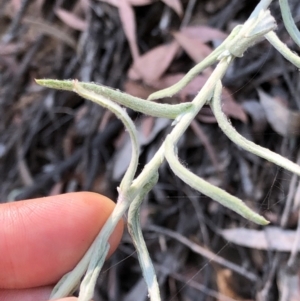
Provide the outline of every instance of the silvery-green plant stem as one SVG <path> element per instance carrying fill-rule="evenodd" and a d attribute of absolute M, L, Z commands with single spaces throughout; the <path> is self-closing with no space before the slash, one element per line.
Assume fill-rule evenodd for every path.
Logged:
<path fill-rule="evenodd" d="M 123 201 L 118 201 L 116 206 L 111 215 L 98 235 L 95 242 L 90 259 L 86 274 L 82 282 L 80 289 L 86 292 L 92 293 L 94 289 L 96 281 L 105 259 L 107 255 L 107 252 L 108 240 L 113 231 L 120 220 L 129 207 L 131 200 L 125 199 L 121 192 L 119 196 Z M 86 296 L 88 295 L 79 294 L 79 301 L 89 301 L 92 299 L 93 295 Z M 89 280 L 93 280 L 93 282 L 89 282 Z M 84 284 L 87 287 L 83 287 Z"/>
<path fill-rule="evenodd" d="M 220 48 L 216 48 L 213 52 L 202 61 L 195 66 L 191 69 L 189 71 L 184 77 L 175 84 L 167 88 L 158 91 L 151 94 L 148 98 L 149 101 L 160 99 L 173 96 L 181 90 L 188 84 L 200 73 L 205 69 L 216 62 L 219 56 L 223 51 L 223 46 L 221 47 L 220 45 Z"/>
<path fill-rule="evenodd" d="M 272 18 L 266 10 L 271 1 L 262 0 L 259 5 L 266 11 L 257 15 L 257 20 L 251 20 L 247 26 L 238 26 L 222 45 L 191 73 L 194 77 L 205 68 L 218 60 L 221 60 L 210 78 L 192 102 L 176 105 L 159 104 L 128 95 L 112 89 L 90 83 L 75 84 L 71 81 L 39 80 L 38 84 L 58 89 L 71 90 L 75 88 L 76 92 L 104 106 L 111 105 L 113 101 L 137 111 L 153 116 L 175 119 L 176 124 L 172 132 L 168 136 L 165 142 L 137 178 L 132 182 L 136 167 L 136 160 L 132 164 L 135 168 L 130 167 L 130 172 L 126 175 L 126 179 L 121 185 L 117 205 L 96 239 L 83 258 L 72 272 L 68 273 L 59 284 L 56 289 L 55 298 L 66 297 L 77 286 L 80 279 L 87 270 L 87 273 L 82 283 L 80 301 L 90 300 L 93 289 L 97 276 L 109 249 L 108 239 L 118 222 L 133 200 L 138 203 L 139 198 L 150 179 L 155 175 L 165 156 L 176 172 L 180 169 L 179 176 L 181 172 L 186 175 L 186 182 L 194 181 L 193 187 L 197 189 L 198 184 L 214 198 L 224 203 L 223 197 L 227 198 L 226 192 L 216 187 L 208 187 L 206 182 L 202 180 L 193 174 L 186 173 L 186 169 L 179 163 L 175 153 L 176 144 L 182 135 L 201 108 L 212 96 L 215 87 L 215 83 L 221 79 L 232 58 L 234 43 L 229 44 L 237 35 L 241 29 L 250 34 L 251 38 L 242 36 L 237 42 L 243 45 L 238 52 L 239 56 L 243 55 L 243 51 L 259 40 L 275 25 Z M 242 208 L 241 214 L 253 220 L 260 220 L 262 224 L 268 222 L 254 213 Z M 137 209 L 133 206 L 131 210 L 132 225 L 137 222 Z M 234 199 L 228 200 L 233 203 L 232 209 L 236 210 L 237 199 L 231 196 Z M 122 111 L 118 111 L 120 118 L 124 118 Z M 187 83 L 192 79 L 187 76 Z M 168 92 L 175 94 L 172 89 Z M 152 276 L 145 281 L 149 282 Z M 268 21 L 263 21 L 265 16 Z M 136 232 L 138 228 L 136 223 Z M 142 272 L 145 273 L 145 267 Z"/>
<path fill-rule="evenodd" d="M 177 93 L 196 77 L 200 72 L 220 59 L 225 55 L 233 54 L 236 57 L 242 57 L 245 51 L 263 38 L 263 35 L 276 28 L 276 22 L 267 9 L 272 0 L 262 0 L 248 19 L 245 24 L 236 26 L 222 44 L 218 47 L 207 57 L 193 68 L 178 82 L 170 87 L 153 93 L 147 99 L 151 100 L 169 97 Z"/>
<path fill-rule="evenodd" d="M 97 236 L 93 243 L 89 248 L 83 257 L 71 272 L 67 273 L 57 284 L 54 288 L 50 297 L 50 300 L 53 300 L 69 296 L 74 290 L 76 288 L 82 277 L 87 270 L 90 262 L 93 258 L 98 257 L 98 254 L 103 255 L 105 258 L 107 254 L 108 239 L 119 221 L 130 205 L 129 201 L 123 199 L 123 201 L 118 202 L 114 210 Z"/>
<path fill-rule="evenodd" d="M 72 294 L 79 286 L 80 285 L 80 281 L 86 270 L 88 263 L 89 258 L 87 253 L 86 252 L 84 256 L 72 271 L 64 275 L 55 286 L 53 289 L 49 298 L 49 300 L 55 300 L 59 298 L 68 296 Z"/>
<path fill-rule="evenodd" d="M 258 18 L 260 13 L 263 11 L 267 10 L 273 0 L 261 0 L 257 5 L 251 14 L 248 19 L 245 23 L 246 26 L 248 26 L 248 23 L 252 22 L 252 20 L 254 20 Z"/>
<path fill-rule="evenodd" d="M 148 182 L 140 191 L 139 195 L 134 199 L 129 208 L 128 215 L 128 229 L 131 236 L 136 249 L 139 261 L 143 274 L 146 283 L 148 288 L 148 294 L 151 301 L 161 301 L 158 282 L 152 262 L 150 258 L 146 244 L 144 240 L 141 228 L 139 214 L 140 216 L 140 210 L 141 204 L 143 200 L 146 195 L 154 186 L 158 180 L 158 172 L 156 172 L 154 176 L 150 178 Z"/>
<path fill-rule="evenodd" d="M 241 31 L 242 26 L 236 26 L 230 34 L 219 47 L 218 47 L 209 55 L 203 60 L 195 66 L 180 80 L 175 84 L 169 87 L 153 93 L 148 97 L 148 100 L 152 100 L 159 99 L 172 96 L 177 93 L 182 89 L 196 77 L 200 73 L 205 69 L 216 62 L 217 62 L 220 56 L 226 50 L 226 46 L 238 33 L 240 29 Z"/>
<path fill-rule="evenodd" d="M 230 35 L 207 59 L 209 58 L 209 60 L 205 60 L 196 66 L 180 81 L 176 84 L 168 88 L 154 93 L 150 95 L 148 99 L 155 99 L 163 97 L 168 97 L 175 94 L 182 88 L 203 69 L 206 65 L 201 64 L 208 64 L 207 66 L 219 59 L 222 59 L 222 57 L 230 61 L 231 59 L 231 53 L 232 49 L 228 46 L 231 42 L 240 32 L 243 26 L 237 26 Z M 135 197 L 136 196 L 135 192 L 141 187 L 147 183 L 148 176 L 151 177 L 160 165 L 163 160 L 164 152 L 164 146 L 163 144 L 151 161 L 147 164 L 142 172 L 133 182 L 130 189 L 131 197 Z M 201 108 L 201 105 L 197 109 L 191 108 L 184 112 L 184 114 L 179 115 L 176 120 L 181 126 L 181 119 L 190 118 L 187 120 L 191 120 L 195 115 Z M 243 45 L 244 51 L 254 43 L 256 39 L 260 40 L 261 36 L 258 31 L 253 38 L 249 46 L 248 40 L 242 37 L 235 42 Z M 213 92 L 212 86 L 206 96 L 206 99 L 202 99 L 203 103 L 202 105 L 211 97 Z M 267 8 L 271 1 L 261 1 L 259 5 L 264 9 Z M 177 137 L 181 136 L 185 129 L 180 133 L 176 133 Z M 265 35 L 265 30 L 263 27 L 261 34 Z M 272 17 L 267 12 L 267 17 L 270 18 Z M 190 121 L 186 123 L 186 127 L 189 125 Z M 194 103 L 199 95 L 199 94 L 193 102 Z M 204 88 L 200 91 L 204 91 Z M 191 118 L 187 117 L 191 115 Z M 231 45 L 234 47 L 235 45 Z M 258 26 L 260 25 L 256 24 Z"/>
<path fill-rule="evenodd" d="M 103 235 L 107 237 L 106 240 L 101 240 L 101 243 L 96 245 L 94 252 L 90 252 L 92 256 L 84 256 L 75 269 L 64 277 L 63 281 L 59 282 L 55 288 L 51 297 L 56 298 L 67 296 L 78 284 L 78 282 L 86 270 L 88 263 L 88 270 L 84 282 L 83 290 L 85 294 L 80 296 L 83 300 L 94 287 L 93 281 L 96 279 L 96 275 L 100 270 L 105 258 L 107 254 L 105 251 L 108 238 L 111 233 L 107 236 L 107 234 L 115 228 L 110 226 Z M 125 210 L 129 207 L 129 203 L 124 200 L 126 197 L 124 195 L 129 187 L 134 177 L 138 163 L 139 153 L 139 145 L 135 126 L 125 110 L 115 103 L 103 97 L 85 89 L 79 82 L 75 81 L 73 83 L 73 90 L 81 96 L 91 100 L 110 110 L 119 117 L 124 124 L 130 135 L 132 144 L 132 155 L 130 164 L 124 176 L 120 186 L 120 197 L 127 206 Z M 94 280 L 90 282 L 86 280 L 89 279 Z M 113 220 L 115 224 L 119 221 Z M 115 210 L 118 210 L 117 206 Z M 108 224 L 112 223 L 108 221 Z M 118 218 L 120 219 L 122 215 Z"/>
<path fill-rule="evenodd" d="M 222 111 L 221 100 L 221 96 L 222 86 L 221 81 L 216 82 L 216 86 L 213 100 L 211 102 L 211 107 L 215 116 L 219 126 L 222 130 L 228 137 L 231 140 L 237 145 L 250 152 L 275 164 L 300 176 L 300 166 L 292 162 L 286 158 L 280 155 L 258 145 L 248 140 L 238 133 L 231 124 L 230 122 Z"/>
<path fill-rule="evenodd" d="M 236 57 L 242 57 L 247 49 L 263 39 L 264 39 L 264 35 L 270 31 L 275 29 L 277 25 L 275 20 L 271 14 L 269 10 L 261 10 L 257 17 L 252 19 L 250 18 L 246 21 L 244 25 L 236 26 L 241 28 L 233 38 L 227 42 L 226 47 L 227 51 L 231 54 Z"/>
<path fill-rule="evenodd" d="M 276 32 L 271 31 L 265 35 L 266 38 L 284 57 L 298 68 L 300 68 L 300 57 L 298 56 L 294 53 L 282 42 L 280 40 L 276 34 L 274 33 Z"/>
<path fill-rule="evenodd" d="M 171 137 L 167 137 L 165 142 L 166 158 L 172 171 L 183 181 L 193 188 L 199 191 L 205 195 L 218 202 L 224 206 L 234 211 L 245 218 L 259 224 L 263 225 L 267 225 L 269 222 L 261 216 L 253 211 L 243 203 L 243 201 L 238 198 L 215 186 L 202 179 L 194 174 L 182 165 L 178 160 L 177 154 L 175 152 L 174 141 Z"/>
<path fill-rule="evenodd" d="M 290 9 L 289 5 L 288 0 L 279 0 L 279 1 L 281 12 L 285 27 L 292 38 L 296 44 L 300 47 L 300 33 L 293 19 Z"/>
<path fill-rule="evenodd" d="M 143 113 L 150 116 L 174 119 L 179 115 L 190 107 L 190 103 L 183 103 L 174 105 L 158 103 L 133 96 L 111 88 L 93 83 L 81 82 L 82 87 L 89 91 L 89 92 L 93 92 L 98 95 L 101 95 L 107 99 L 112 100 L 117 103 L 138 112 Z M 73 91 L 73 85 L 74 85 L 72 80 L 62 80 L 44 79 L 40 79 L 35 81 L 40 85 L 51 88 L 62 90 Z"/>
<path fill-rule="evenodd" d="M 149 179 L 150 178 L 154 177 L 164 160 L 164 148 L 163 143 L 158 150 L 152 158 L 144 167 L 142 171 L 132 183 L 128 191 L 128 196 L 133 199 L 137 196 L 139 192 L 141 187 L 143 187 L 148 183 Z"/>
<path fill-rule="evenodd" d="M 211 98 L 214 90 L 215 81 L 222 77 L 227 68 L 231 58 L 231 56 L 229 60 L 225 56 L 215 69 L 201 90 L 192 102 L 191 108 L 178 118 L 177 123 L 172 131 L 170 135 L 176 138 L 176 143 L 185 131 L 207 100 Z M 150 177 L 153 177 L 162 163 L 164 159 L 165 154 L 164 143 L 162 145 L 153 157 L 150 162 L 146 164 L 144 168 L 137 178 L 133 181 L 131 186 L 128 192 L 131 198 L 135 198 L 138 192 L 140 187 L 144 187 L 148 182 Z"/>
<path fill-rule="evenodd" d="M 223 77 L 230 63 L 233 59 L 232 55 L 222 59 L 218 64 L 204 85 L 200 91 L 192 101 L 192 107 L 180 118 L 172 131 L 168 136 L 176 144 L 185 131 L 198 113 L 205 103 L 206 104 L 210 99 L 213 95 L 214 90 L 216 82 Z"/>
<path fill-rule="evenodd" d="M 132 149 L 131 160 L 128 168 L 122 180 L 120 185 L 120 189 L 124 192 L 128 189 L 133 180 L 138 165 L 139 153 L 139 145 L 136 128 L 132 120 L 126 112 L 127 111 L 114 102 L 106 98 L 101 95 L 94 92 L 86 89 L 80 82 L 74 81 L 73 87 L 73 91 L 75 92 L 84 98 L 88 99 L 108 109 L 112 112 L 121 120 L 124 125 L 130 136 L 132 145 Z"/>
<path fill-rule="evenodd" d="M 97 258 L 94 258 L 95 262 L 92 263 L 92 265 L 93 269 L 88 269 L 84 278 L 82 282 L 81 283 L 80 287 L 78 300 L 81 301 L 91 301 L 94 295 L 94 291 L 98 277 L 107 255 L 109 250 L 109 245 L 107 244 L 104 248 L 103 252 L 100 255 L 99 252 Z M 97 252 L 97 249 L 94 250 Z"/>
<path fill-rule="evenodd" d="M 200 178 L 191 172 L 180 163 L 176 154 L 175 153 L 176 144 L 197 113 L 210 97 L 215 87 L 215 83 L 219 81 L 223 76 L 229 65 L 231 59 L 223 58 L 217 66 L 204 86 L 193 101 L 193 107 L 189 112 L 185 114 L 172 131 L 167 137 L 164 144 L 165 150 L 165 156 L 173 172 L 182 180 L 190 186 L 243 216 L 248 219 L 260 224 L 264 225 L 269 223 L 265 219 L 250 209 L 239 199 L 233 196 L 221 189 L 211 184 Z"/>

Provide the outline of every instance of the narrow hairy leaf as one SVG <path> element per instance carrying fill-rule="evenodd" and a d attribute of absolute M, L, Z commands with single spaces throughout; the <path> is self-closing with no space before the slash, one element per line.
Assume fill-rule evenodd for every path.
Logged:
<path fill-rule="evenodd" d="M 296 44 L 300 47 L 300 32 L 296 25 L 294 21 L 289 7 L 288 0 L 279 0 L 280 7 L 282 15 L 283 20 L 286 28 L 288 32 L 293 39 Z"/>
<path fill-rule="evenodd" d="M 117 90 L 112 89 L 105 86 L 99 85 L 92 83 L 79 82 L 82 87 L 89 91 L 107 98 L 119 104 L 127 107 L 134 110 L 151 116 L 167 118 L 171 119 L 175 119 L 179 115 L 183 113 L 190 108 L 191 104 L 189 103 L 184 103 L 176 105 L 164 104 L 154 102 L 135 97 Z M 64 80 L 40 79 L 35 82 L 43 86 L 61 90 L 73 91 L 74 84 L 72 80 Z"/>
<path fill-rule="evenodd" d="M 172 170 L 180 179 L 193 188 L 223 205 L 249 220 L 261 225 L 267 225 L 269 222 L 262 216 L 258 214 L 245 205 L 243 201 L 238 198 L 215 186 L 202 179 L 190 171 L 182 165 L 179 161 L 175 152 L 173 141 L 171 139 L 167 138 L 165 142 L 165 156 Z"/>
<path fill-rule="evenodd" d="M 220 98 L 221 93 L 222 89 L 222 85 L 220 81 L 216 85 L 214 96 L 211 105 L 211 107 L 217 120 L 220 127 L 225 134 L 236 144 L 248 151 L 277 165 L 298 175 L 300 175 L 300 166 L 284 157 L 266 148 L 260 146 L 248 140 L 238 133 L 228 120 L 224 113 L 223 114 Z"/>

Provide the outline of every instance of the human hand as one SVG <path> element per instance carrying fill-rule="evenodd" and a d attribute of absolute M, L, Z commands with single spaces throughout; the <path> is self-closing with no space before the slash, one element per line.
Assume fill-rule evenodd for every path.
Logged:
<path fill-rule="evenodd" d="M 71 270 L 82 257 L 108 218 L 114 207 L 114 203 L 107 198 L 98 194 L 89 192 L 76 192 L 62 195 L 4 204 L 0 205 L 0 301 L 46 301 L 49 297 L 54 284 L 67 272 Z M 109 256 L 113 253 L 120 241 L 123 230 L 123 223 L 120 221 L 109 241 L 110 247 Z M 74 301 L 78 298 L 71 297 L 62 299 L 59 301 Z"/>

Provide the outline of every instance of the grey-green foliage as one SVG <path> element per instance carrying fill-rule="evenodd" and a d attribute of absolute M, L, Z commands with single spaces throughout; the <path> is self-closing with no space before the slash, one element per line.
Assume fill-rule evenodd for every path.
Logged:
<path fill-rule="evenodd" d="M 162 162 L 166 159 L 174 173 L 190 186 L 257 224 L 265 225 L 269 222 L 263 217 L 246 206 L 243 201 L 195 175 L 180 163 L 176 152 L 178 141 L 203 106 L 209 102 L 221 129 L 232 141 L 241 147 L 300 176 L 300 166 L 279 155 L 257 145 L 238 134 L 222 111 L 220 99 L 222 87 L 221 80 L 229 66 L 235 57 L 242 57 L 247 49 L 261 40 L 266 39 L 286 58 L 299 68 L 300 64 L 300 58 L 281 42 L 275 33 L 276 23 L 268 8 L 272 0 L 261 0 L 247 21 L 242 25 L 238 25 L 224 42 L 205 59 L 188 72 L 184 78 L 176 84 L 166 89 L 154 93 L 146 100 L 128 95 L 122 92 L 98 84 L 66 80 L 37 80 L 38 84 L 52 88 L 74 91 L 83 97 L 93 101 L 115 113 L 124 124 L 131 138 L 132 144 L 132 158 L 128 169 L 118 189 L 119 195 L 116 207 L 103 228 L 91 246 L 82 259 L 74 269 L 63 277 L 54 289 L 51 298 L 55 299 L 67 296 L 79 286 L 80 279 L 85 275 L 81 284 L 79 301 L 90 301 L 93 295 L 95 283 L 109 249 L 108 239 L 123 214 L 129 209 L 128 222 L 129 231 L 133 240 L 148 289 L 151 301 L 160 301 L 159 289 L 154 269 L 143 238 L 139 222 L 139 208 L 144 197 L 154 186 L 158 178 L 158 170 Z M 174 119 L 174 127 L 151 160 L 144 168 L 138 177 L 134 179 L 139 157 L 139 147 L 137 135 L 134 124 L 121 105 L 143 113 L 158 117 Z M 159 98 L 169 97 L 177 93 L 191 81 L 197 74 L 213 64 L 217 65 L 207 82 L 191 102 L 175 105 L 157 103 L 152 101 Z M 285 25 L 294 40 L 299 44 L 299 32 L 294 23 L 286 0 L 279 0 Z"/>

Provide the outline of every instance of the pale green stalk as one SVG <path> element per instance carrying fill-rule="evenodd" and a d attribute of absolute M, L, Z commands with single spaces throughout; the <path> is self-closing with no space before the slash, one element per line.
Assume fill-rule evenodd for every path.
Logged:
<path fill-rule="evenodd" d="M 244 22 L 245 27 L 247 27 L 258 19 L 262 11 L 266 11 L 270 5 L 273 0 L 261 0 L 257 5 L 245 23 Z"/>
<path fill-rule="evenodd" d="M 147 100 L 152 101 L 150 100 L 155 100 L 173 96 L 181 90 L 195 78 L 200 73 L 208 67 L 215 63 L 218 59 L 219 55 L 224 51 L 224 47 L 223 44 L 217 48 L 208 56 L 206 58 L 191 69 L 189 71 L 182 79 L 175 84 L 169 87 L 153 93 L 149 96 Z"/>
<path fill-rule="evenodd" d="M 222 59 L 216 67 L 200 91 L 196 96 L 192 102 L 192 107 L 183 115 L 170 134 L 169 134 L 167 139 L 171 139 L 175 145 L 178 141 L 200 110 L 211 98 L 214 90 L 215 84 L 219 79 L 223 77 L 232 59 L 231 55 L 230 57 Z"/>
<path fill-rule="evenodd" d="M 257 18 L 249 18 L 243 26 L 240 26 L 241 28 L 233 38 L 229 40 L 226 46 L 227 51 L 232 55 L 236 57 L 242 57 L 247 49 L 257 43 L 263 39 L 265 34 L 272 30 L 276 28 L 276 24 L 275 20 L 271 15 L 269 10 L 261 10 L 257 16 Z"/>
<path fill-rule="evenodd" d="M 67 273 L 57 284 L 54 288 L 51 295 L 50 300 L 54 300 L 60 298 L 66 297 L 70 295 L 78 285 L 82 277 L 88 269 L 89 264 L 92 259 L 98 256 L 101 258 L 103 255 L 104 259 L 107 255 L 108 240 L 115 227 L 129 207 L 130 203 L 131 202 L 123 200 L 118 202 L 114 210 L 97 236 L 93 243 L 89 248 L 83 257 L 71 272 Z"/>
<path fill-rule="evenodd" d="M 222 67 L 222 73 L 221 75 L 219 71 L 220 67 L 218 67 L 214 70 L 212 74 L 192 103 L 189 110 L 184 113 L 184 114 L 179 116 L 177 123 L 171 134 L 177 137 L 177 141 L 181 136 L 199 111 L 206 102 L 207 100 L 211 98 L 213 93 L 214 87 L 214 81 L 219 78 L 215 76 L 215 78 L 211 80 L 211 77 L 215 74 L 219 74 L 220 77 L 222 76 L 226 69 L 227 64 L 227 59 L 225 58 L 220 66 L 224 66 L 224 70 Z M 134 180 L 128 192 L 131 198 L 135 198 L 139 191 L 140 187 L 144 187 L 150 178 L 154 176 L 164 159 L 164 154 L 165 150 L 163 144 L 156 153 L 149 163 L 147 163 L 140 175 Z"/>
<path fill-rule="evenodd" d="M 127 113 L 125 109 L 122 109 L 119 105 L 112 101 L 93 91 L 88 90 L 80 83 L 75 80 L 73 86 L 73 91 L 75 92 L 84 98 L 88 99 L 100 105 L 105 108 L 109 109 L 112 112 L 121 120 L 124 125 L 130 136 L 132 145 L 132 149 L 131 160 L 128 168 L 124 176 L 120 185 L 120 189 L 124 192 L 128 189 L 134 178 L 135 173 L 138 165 L 139 153 L 139 145 L 136 128 L 132 120 Z"/>
<path fill-rule="evenodd" d="M 178 141 L 204 104 L 210 100 L 215 92 L 212 106 L 219 124 L 224 132 L 235 139 L 234 142 L 239 145 L 243 145 L 260 156 L 266 158 L 265 151 L 268 157 L 270 151 L 263 149 L 263 154 L 259 151 L 260 147 L 252 144 L 236 133 L 232 134 L 232 127 L 220 109 L 220 100 L 221 86 L 220 81 L 233 58 L 242 56 L 249 47 L 261 40 L 264 36 L 287 57 L 296 65 L 300 64 L 299 58 L 290 51 L 284 44 L 277 41 L 276 36 L 272 31 L 275 27 L 275 21 L 267 9 L 272 0 L 262 0 L 243 26 L 237 26 L 220 47 L 188 73 L 180 82 L 169 88 L 150 95 L 149 99 L 168 97 L 175 94 L 194 78 L 202 70 L 220 60 L 220 62 L 202 89 L 191 103 L 185 103 L 177 105 L 161 104 L 128 95 L 119 91 L 92 83 L 76 83 L 72 81 L 38 80 L 38 84 L 58 89 L 73 90 L 80 95 L 93 101 L 113 111 L 123 122 L 129 132 L 132 142 L 132 159 L 119 188 L 119 197 L 116 207 L 93 243 L 75 269 L 64 276 L 54 289 L 51 298 L 60 298 L 68 295 L 77 288 L 82 276 L 86 273 L 80 288 L 79 301 L 90 301 L 98 275 L 109 250 L 108 240 L 112 232 L 124 213 L 129 207 L 129 229 L 138 253 L 139 259 L 152 301 L 160 301 L 158 286 L 154 269 L 145 245 L 139 223 L 139 210 L 140 204 L 145 195 L 155 184 L 157 172 L 165 157 L 174 173 L 180 178 L 191 186 L 245 217 L 259 224 L 268 224 L 265 219 L 249 209 L 242 201 L 219 188 L 212 185 L 193 174 L 180 163 L 175 152 Z M 139 112 L 153 116 L 175 119 L 175 127 L 149 163 L 144 168 L 138 177 L 134 180 L 139 154 L 139 150 L 136 131 L 133 123 L 124 110 L 118 106 L 115 102 Z M 271 161 L 298 174 L 300 167 L 277 154 Z"/>
<path fill-rule="evenodd" d="M 300 57 L 293 52 L 282 42 L 281 41 L 275 33 L 276 32 L 271 31 L 265 35 L 266 39 L 273 45 L 273 47 L 277 49 L 284 57 L 298 68 L 300 69 Z"/>
<path fill-rule="evenodd" d="M 164 104 L 158 103 L 133 96 L 111 88 L 105 86 L 92 83 L 81 82 L 82 87 L 89 91 L 102 96 L 119 104 L 127 107 L 133 110 L 150 116 L 174 119 L 179 115 L 185 111 L 190 107 L 190 103 L 183 103 L 174 105 L 168 104 Z M 41 85 L 47 87 L 62 90 L 73 91 L 73 87 L 74 85 L 72 80 L 62 80 L 44 79 L 40 79 L 35 81 Z"/>
<path fill-rule="evenodd" d="M 300 47 L 300 33 L 294 21 L 289 7 L 288 0 L 279 0 L 279 1 L 281 12 L 285 27 L 292 38 L 296 44 Z"/>
<path fill-rule="evenodd" d="M 238 43 L 244 51 L 255 43 L 256 39 L 258 42 L 265 34 L 267 30 L 271 30 L 275 26 L 273 17 L 267 12 L 265 14 L 267 20 L 268 28 L 263 26 L 261 27 L 259 23 L 255 23 L 256 27 L 251 26 L 251 30 L 255 32 L 255 34 L 246 30 L 249 35 L 253 34 L 249 45 L 249 37 L 240 36 L 239 34 L 243 26 L 237 26 L 230 35 L 213 53 L 187 73 L 187 75 L 176 84 L 166 89 L 161 90 L 150 95 L 148 99 L 154 99 L 171 96 L 175 94 L 189 82 L 202 70 L 214 62 L 218 59 L 222 59 L 224 57 L 230 60 L 231 58 L 231 52 L 236 52 L 234 49 Z M 144 186 L 147 181 L 147 176 L 151 177 L 163 160 L 163 148 L 161 147 L 155 155 L 152 161 L 146 165 L 142 173 L 134 181 L 130 189 L 131 197 L 137 196 L 134 192 L 138 191 L 138 187 Z M 186 110 L 183 114 L 178 115 L 176 121 L 180 122 L 182 118 L 186 118 L 186 116 L 195 116 L 192 114 L 198 111 L 191 108 Z M 259 5 L 262 5 L 263 10 L 267 8 L 271 1 L 261 1 Z M 212 86 L 207 95 L 207 99 L 211 98 L 213 92 L 213 88 Z M 231 43 L 238 34 L 239 37 L 234 44 Z M 239 55 L 241 55 L 241 50 L 239 50 Z M 261 22 L 265 22 L 260 18 Z M 176 135 L 180 137 L 180 133 Z"/>
<path fill-rule="evenodd" d="M 254 222 L 258 224 L 265 225 L 269 223 L 266 219 L 261 216 L 253 211 L 243 203 L 240 199 L 213 185 L 202 179 L 194 174 L 182 165 L 178 160 L 177 154 L 175 152 L 174 141 L 171 137 L 167 137 L 165 142 L 166 158 L 172 170 L 179 178 L 190 186 L 195 189 L 226 207 L 234 211 L 245 218 Z"/>
<path fill-rule="evenodd" d="M 209 55 L 202 61 L 195 66 L 179 81 L 175 84 L 169 87 L 153 93 L 148 97 L 148 100 L 152 100 L 159 99 L 172 96 L 177 93 L 181 90 L 188 84 L 200 73 L 208 67 L 217 62 L 219 58 L 224 52 L 226 50 L 226 46 L 229 41 L 235 37 L 238 32 L 243 26 L 237 26 L 219 47 L 218 47 Z"/>
<path fill-rule="evenodd" d="M 72 272 L 67 274 L 57 285 L 54 289 L 51 298 L 57 298 L 64 297 L 71 293 L 78 284 L 83 274 L 87 271 L 81 286 L 81 291 L 83 292 L 80 296 L 79 301 L 86 301 L 90 300 L 89 297 L 94 288 L 98 273 L 99 273 L 109 249 L 107 241 L 115 226 L 129 206 L 130 202 L 126 195 L 126 192 L 131 184 L 135 174 L 138 162 L 139 154 L 139 145 L 137 137 L 136 129 L 133 122 L 128 115 L 125 110 L 115 103 L 94 92 L 87 90 L 77 81 L 73 81 L 73 90 L 81 96 L 97 103 L 113 112 L 124 124 L 131 138 L 132 146 L 132 152 L 130 164 L 126 172 L 120 185 L 120 202 L 100 233 L 100 238 L 96 240 L 87 253 L 79 263 Z"/>
<path fill-rule="evenodd" d="M 93 254 L 91 257 L 89 266 L 92 266 L 87 269 L 87 270 L 86 274 L 81 283 L 80 287 L 78 300 L 83 301 L 91 301 L 94 295 L 94 291 L 96 284 L 97 280 L 103 265 L 109 250 L 109 244 L 105 245 L 107 246 L 104 246 L 103 250 L 99 248 L 95 247 Z"/>
<path fill-rule="evenodd" d="M 159 288 L 155 271 L 150 257 L 148 251 L 146 244 L 143 237 L 142 231 L 140 225 L 140 210 L 141 204 L 144 198 L 149 191 L 154 187 L 158 180 L 158 173 L 156 170 L 156 173 L 140 191 L 139 195 L 134 199 L 129 208 L 128 215 L 128 229 L 131 236 L 136 249 L 139 261 L 148 290 L 149 297 L 151 301 L 161 301 L 160 295 Z"/>
<path fill-rule="evenodd" d="M 193 101 L 193 111 L 192 109 L 182 117 L 181 121 L 177 124 L 171 134 L 168 135 L 165 141 L 165 156 L 173 172 L 182 180 L 190 186 L 234 211 L 248 219 L 256 223 L 265 225 L 269 223 L 261 216 L 254 212 L 249 208 L 239 199 L 235 197 L 223 190 L 205 181 L 191 172 L 181 164 L 175 152 L 176 144 L 186 129 L 197 113 L 206 102 L 214 89 L 215 85 L 223 76 L 228 67 L 230 60 L 224 58 L 217 66 L 204 86 Z"/>
<path fill-rule="evenodd" d="M 128 191 L 128 196 L 129 194 L 130 198 L 134 198 L 139 194 L 141 187 L 143 187 L 148 183 L 149 179 L 150 178 L 154 177 L 164 160 L 164 148 L 163 143 L 151 160 L 151 161 L 146 164 L 142 171 L 137 178 L 133 181 L 131 186 Z"/>
<path fill-rule="evenodd" d="M 217 81 L 215 90 L 214 97 L 211 103 L 211 107 L 215 116 L 219 126 L 222 130 L 228 137 L 231 140 L 237 145 L 250 152 L 273 163 L 290 171 L 300 176 L 300 166 L 292 162 L 286 158 L 280 155 L 258 145 L 248 140 L 238 133 L 233 127 L 230 122 L 222 111 L 221 102 L 221 97 L 222 85 L 220 81 Z"/>
<path fill-rule="evenodd" d="M 175 84 L 165 89 L 152 93 L 148 98 L 148 100 L 154 100 L 172 96 L 177 93 L 189 83 L 201 72 L 206 68 L 216 62 L 224 56 L 233 55 L 236 57 L 242 57 L 245 51 L 263 38 L 263 35 L 276 27 L 276 22 L 268 10 L 266 10 L 272 0 L 265 0 L 260 3 L 261 8 L 258 14 L 255 10 L 252 16 L 247 20 L 245 24 L 236 26 L 222 44 L 218 47 L 207 57 L 190 70 L 182 79 Z"/>
<path fill-rule="evenodd" d="M 120 220 L 124 214 L 127 210 L 130 204 L 130 200 L 122 199 L 123 200 L 118 202 L 113 212 L 96 238 L 85 277 L 84 278 L 80 288 L 83 292 L 79 294 L 79 301 L 89 301 L 92 299 L 95 286 L 98 275 L 101 269 L 105 259 L 107 255 L 109 248 L 108 240 L 113 231 Z M 85 295 L 86 292 L 90 295 Z M 91 282 L 88 280 L 92 280 Z"/>

